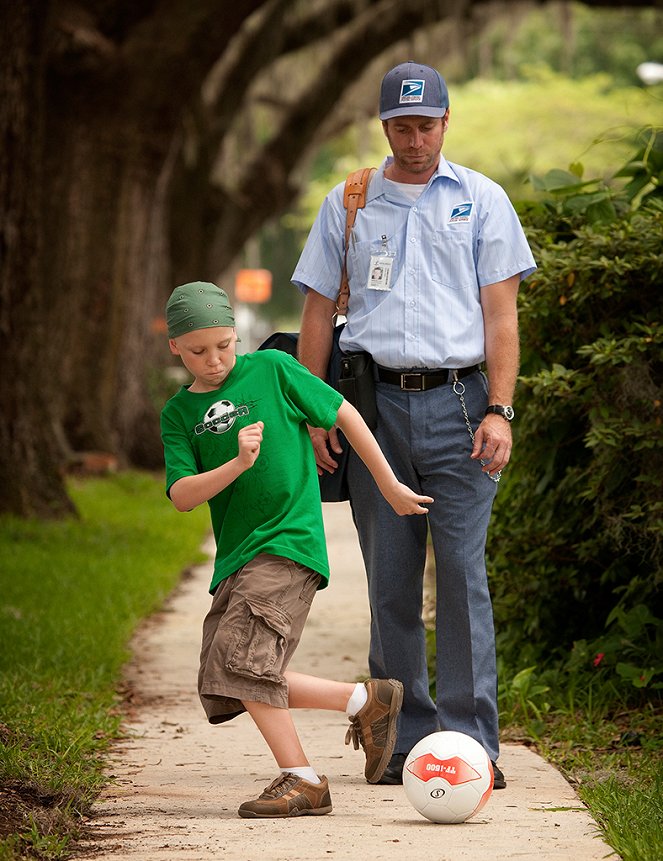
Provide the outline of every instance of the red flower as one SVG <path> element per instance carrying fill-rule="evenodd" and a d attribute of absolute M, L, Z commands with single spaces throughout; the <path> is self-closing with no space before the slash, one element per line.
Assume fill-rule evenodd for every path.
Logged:
<path fill-rule="evenodd" d="M 605 655 L 604 653 L 600 652 L 595 657 L 593 661 L 593 665 L 594 667 L 598 667 L 602 661 Z"/>

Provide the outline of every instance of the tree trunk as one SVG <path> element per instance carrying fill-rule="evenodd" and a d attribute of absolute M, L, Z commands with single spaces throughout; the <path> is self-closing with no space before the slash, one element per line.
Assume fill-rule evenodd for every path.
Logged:
<path fill-rule="evenodd" d="M 53 378 L 47 354 L 47 345 L 53 334 L 47 326 L 47 314 L 39 288 L 38 261 L 42 245 L 40 152 L 43 99 L 41 88 L 43 55 L 44 3 L 34 1 L 4 4 L 0 17 L 0 132 L 3 144 L 0 151 L 0 335 L 3 345 L 3 380 L 0 389 L 0 512 L 47 518 L 73 512 L 74 508 L 67 496 L 60 467 L 62 457 L 52 413 L 53 393 L 58 380 Z"/>
<path fill-rule="evenodd" d="M 94 94 L 72 94 L 49 119 L 45 214 L 47 234 L 51 239 L 44 280 L 51 284 L 53 329 L 60 334 L 52 361 L 60 361 L 61 390 L 70 397 L 58 403 L 56 415 L 62 419 L 66 435 L 75 450 L 102 450 L 150 467 L 160 463 L 157 414 L 150 402 L 146 383 L 158 347 L 152 323 L 158 312 L 168 259 L 164 238 L 165 197 L 169 168 L 169 128 L 150 128 L 143 113 L 142 124 L 112 92 L 104 92 L 97 84 Z"/>

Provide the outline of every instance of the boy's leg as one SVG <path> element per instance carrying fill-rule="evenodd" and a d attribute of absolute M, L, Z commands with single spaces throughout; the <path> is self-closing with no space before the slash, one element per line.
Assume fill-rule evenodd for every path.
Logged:
<path fill-rule="evenodd" d="M 288 683 L 290 708 L 315 708 L 347 711 L 351 724 L 346 735 L 345 744 L 353 743 L 355 750 L 361 745 L 366 755 L 365 776 L 368 783 L 376 783 L 382 776 L 392 755 L 396 739 L 396 728 L 403 697 L 403 688 L 401 682 L 391 679 L 370 679 L 364 682 L 365 696 L 358 700 L 354 692 L 356 686 L 318 678 L 304 674 L 288 671 L 284 674 Z M 362 703 L 355 712 L 354 702 Z"/>
<path fill-rule="evenodd" d="M 279 767 L 284 770 L 291 766 L 295 767 L 308 766 L 309 762 L 304 752 L 290 713 L 288 709 L 277 708 L 264 703 L 244 701 L 243 704 L 269 747 Z"/>
<path fill-rule="evenodd" d="M 322 815 L 332 811 L 328 780 L 324 775 L 317 777 L 310 767 L 302 747 L 289 710 L 272 706 L 265 703 L 244 701 L 243 705 L 254 721 L 282 770 L 282 774 L 265 789 L 257 799 L 243 803 L 237 811 L 242 818 L 282 818 L 303 815 Z M 317 782 L 302 776 L 299 772 L 311 770 L 311 778 L 315 777 Z"/>
<path fill-rule="evenodd" d="M 345 712 L 349 701 L 354 692 L 356 687 L 354 683 L 338 682 L 288 670 L 284 674 L 288 684 L 288 704 L 290 708 L 313 708 Z"/>
<path fill-rule="evenodd" d="M 291 686 L 294 706 L 350 711 L 351 727 L 345 742 L 354 741 L 356 749 L 361 744 L 366 753 L 366 779 L 373 783 L 384 769 L 383 755 L 395 733 L 395 725 L 402 698 L 400 682 L 369 680 L 360 698 L 352 684 L 317 679 L 288 671 L 287 666 L 298 643 L 320 576 L 291 560 L 262 553 L 220 585 L 204 624 L 199 677 L 199 692 L 210 722 L 219 723 L 251 707 L 251 711 L 282 768 L 309 768 L 291 722 L 282 737 L 271 731 L 269 715 L 279 714 L 275 719 L 277 727 L 290 706 Z M 283 811 L 258 813 L 254 810 L 245 815 L 294 815 Z"/>
<path fill-rule="evenodd" d="M 382 776 L 392 754 L 396 736 L 396 723 L 402 700 L 402 685 L 399 681 L 370 679 L 363 684 L 363 696 L 359 696 L 358 685 L 323 679 L 289 671 L 284 674 L 288 685 L 289 705 L 293 707 L 348 711 L 349 706 L 354 712 L 354 703 L 364 702 L 355 714 L 349 714 L 351 725 L 346 736 L 346 745 L 352 741 L 356 750 L 361 744 L 366 754 L 365 777 L 373 784 Z M 242 818 L 280 818 L 301 815 L 320 815 L 331 811 L 332 807 L 327 778 L 323 775 L 319 777 L 312 771 L 302 747 L 289 710 L 258 702 L 244 700 L 242 704 L 263 736 L 283 773 L 256 799 L 242 804 L 238 812 Z"/>

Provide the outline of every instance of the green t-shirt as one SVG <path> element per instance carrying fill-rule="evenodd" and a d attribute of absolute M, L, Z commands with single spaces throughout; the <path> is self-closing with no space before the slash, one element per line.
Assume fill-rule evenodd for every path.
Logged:
<path fill-rule="evenodd" d="M 235 367 L 217 391 L 194 394 L 185 386 L 165 404 L 161 417 L 161 430 L 165 453 L 167 493 L 179 478 L 208 471 L 234 458 L 238 453 L 238 432 L 243 426 L 264 421 L 263 441 L 257 461 L 224 490 L 208 501 L 217 550 L 210 590 L 261 552 L 279 555 L 308 566 L 322 575 L 319 589 L 328 584 L 329 568 L 323 525 L 318 476 L 307 424 L 328 429 L 334 424 L 342 399 L 340 394 L 312 374 L 292 357 L 277 349 L 237 356 Z"/>

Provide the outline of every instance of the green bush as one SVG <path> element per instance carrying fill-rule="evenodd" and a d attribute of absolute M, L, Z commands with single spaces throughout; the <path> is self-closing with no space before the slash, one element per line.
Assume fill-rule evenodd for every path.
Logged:
<path fill-rule="evenodd" d="M 630 690 L 663 688 L 663 612 L 660 587 L 663 576 L 663 447 L 661 433 L 663 316 L 661 312 L 661 288 L 663 284 L 663 135 L 652 130 L 643 134 L 639 151 L 618 175 L 629 180 L 619 191 L 597 181 L 583 183 L 581 167 L 552 172 L 536 184 L 545 196 L 523 214 L 539 269 L 521 289 L 520 308 L 522 356 L 513 459 L 500 488 L 488 545 L 500 655 L 512 670 L 549 664 L 601 673 Z"/>

